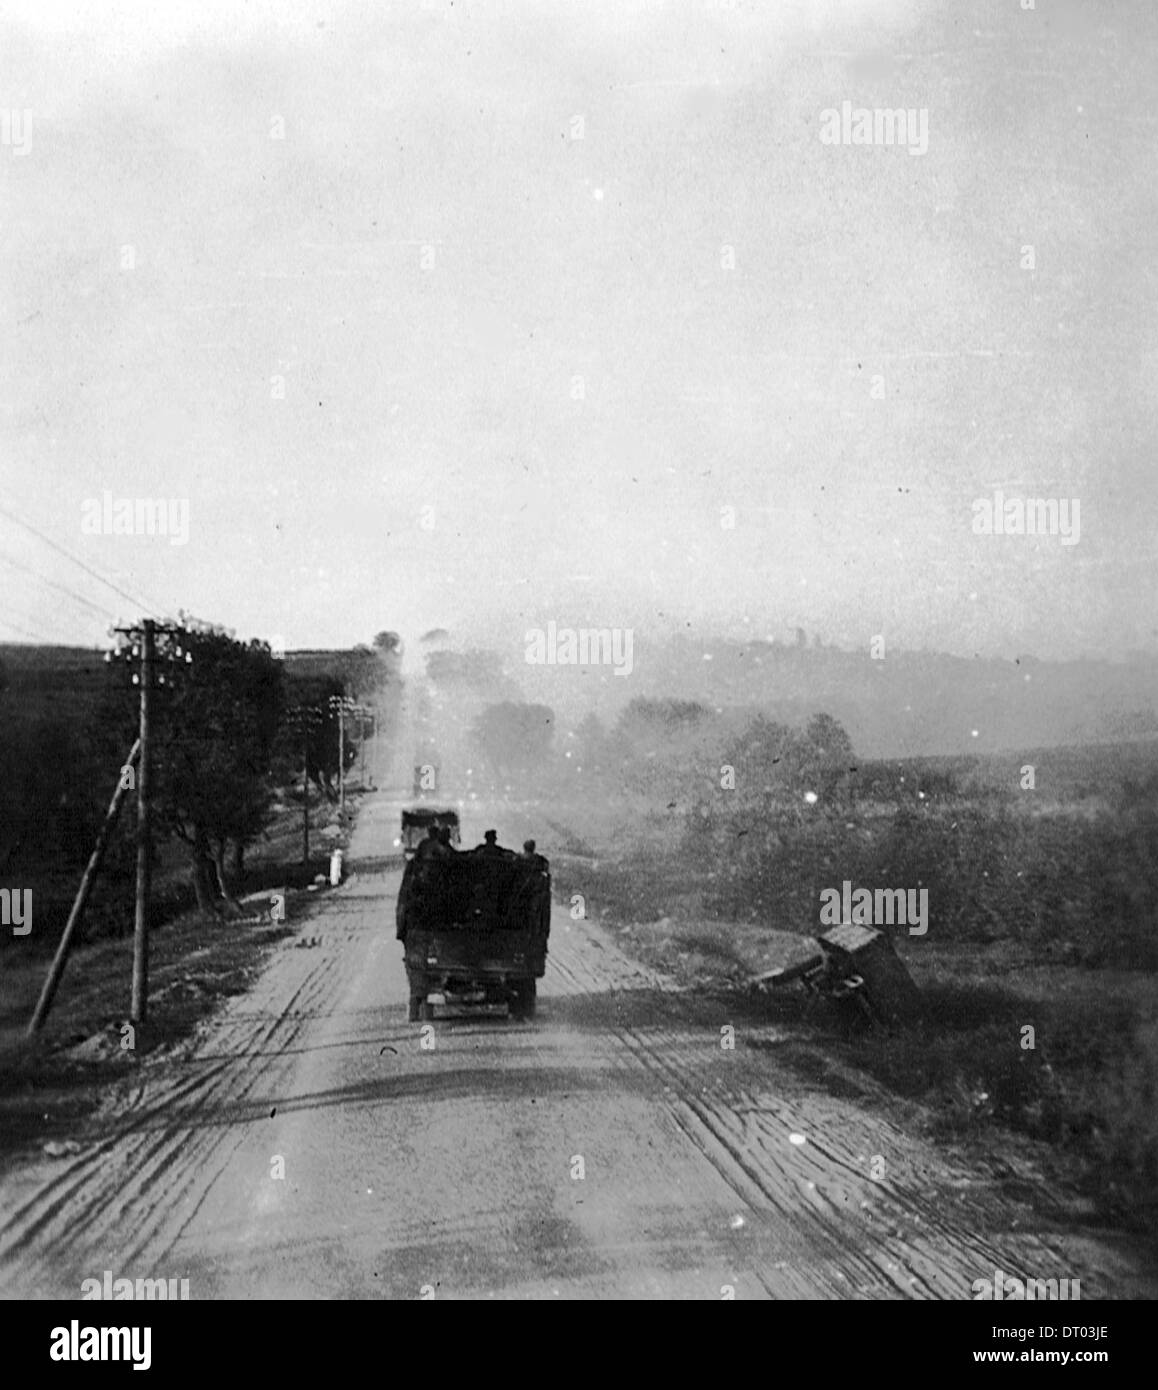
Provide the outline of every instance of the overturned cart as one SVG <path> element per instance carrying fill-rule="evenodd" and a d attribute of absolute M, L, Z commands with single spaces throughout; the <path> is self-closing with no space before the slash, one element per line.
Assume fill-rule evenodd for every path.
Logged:
<path fill-rule="evenodd" d="M 845 924 L 824 933 L 814 944 L 818 948 L 798 963 L 758 975 L 750 982 L 755 990 L 773 990 L 792 985 L 801 986 L 813 999 L 827 998 L 864 1023 L 902 1024 L 914 1018 L 919 1002 L 918 989 L 884 933 L 859 925 Z"/>
<path fill-rule="evenodd" d="M 402 942 L 409 985 L 409 1020 L 433 1018 L 431 995 L 441 995 L 446 1004 L 507 1004 L 511 1018 L 532 1018 L 536 1010 L 536 980 L 544 975 L 550 924 L 551 886 L 546 860 L 539 857 L 500 857 L 470 852 L 410 860 L 404 872 L 396 911 L 397 935 Z"/>

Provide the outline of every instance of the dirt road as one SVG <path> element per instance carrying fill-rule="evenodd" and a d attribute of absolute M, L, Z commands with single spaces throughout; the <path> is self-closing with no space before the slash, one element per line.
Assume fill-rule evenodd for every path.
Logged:
<path fill-rule="evenodd" d="M 557 907 L 537 1020 L 529 1024 L 438 1009 L 432 1026 L 406 1022 L 406 981 L 392 923 L 399 873 L 381 863 L 396 826 L 396 804 L 383 797 L 363 807 L 351 853 L 352 874 L 275 953 L 251 994 L 235 998 L 180 1059 L 148 1069 L 106 1109 L 80 1153 L 24 1172 L 1 1191 L 0 1278 L 6 1297 L 78 1296 L 87 1276 L 189 1278 L 191 1298 L 253 1297 L 848 1297 L 969 1298 L 972 1281 L 994 1273 L 1087 1278 L 1086 1296 L 1114 1296 L 1106 1269 L 1074 1268 L 1075 1252 L 1012 1223 L 983 1181 L 859 1106 L 806 1088 L 777 1064 L 777 1027 L 728 1017 L 624 958 L 606 933 Z"/>

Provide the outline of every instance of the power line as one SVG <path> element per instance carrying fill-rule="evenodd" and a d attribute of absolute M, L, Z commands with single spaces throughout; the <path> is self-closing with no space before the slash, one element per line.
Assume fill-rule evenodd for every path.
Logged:
<path fill-rule="evenodd" d="M 112 613 L 109 609 L 101 607 L 65 586 L 40 574 L 29 566 L 8 556 L 0 556 L 0 562 L 25 572 L 37 579 L 96 612 L 117 622 L 118 615 Z"/>
<path fill-rule="evenodd" d="M 4 507 L 0 506 L 0 514 L 23 527 L 60 554 L 77 565 L 87 573 L 143 611 L 151 612 L 155 611 L 153 607 L 143 602 L 141 598 L 132 595 L 64 548 L 33 526 Z"/>

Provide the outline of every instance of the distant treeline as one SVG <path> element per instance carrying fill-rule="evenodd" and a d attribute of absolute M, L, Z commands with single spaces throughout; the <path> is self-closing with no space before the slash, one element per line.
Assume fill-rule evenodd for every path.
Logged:
<path fill-rule="evenodd" d="M 717 708 L 755 707 L 788 726 L 804 723 L 816 710 L 826 710 L 844 726 L 862 758 L 924 756 L 1158 737 L 1158 657 L 1143 654 L 1119 663 L 1105 660 L 1043 661 L 1028 655 L 1012 660 L 955 657 L 943 653 L 902 651 L 891 644 L 886 633 L 874 659 L 870 635 L 857 651 L 802 640 L 796 643 L 678 638 L 652 644 L 637 634 L 633 675 L 627 680 L 606 682 L 600 689 L 598 711 L 606 723 L 614 723 L 625 704 L 634 698 L 677 699 Z M 551 704 L 563 722 L 575 722 L 591 704 L 592 671 L 588 667 L 535 667 L 522 679 L 532 698 Z"/>

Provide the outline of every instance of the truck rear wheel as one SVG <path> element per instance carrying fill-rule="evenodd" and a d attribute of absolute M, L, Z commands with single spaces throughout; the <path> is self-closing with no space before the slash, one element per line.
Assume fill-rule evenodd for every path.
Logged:
<path fill-rule="evenodd" d="M 531 1019 L 535 1016 L 536 993 L 536 981 L 532 979 L 518 982 L 513 988 L 510 1003 L 510 1018 L 518 1020 Z"/>

